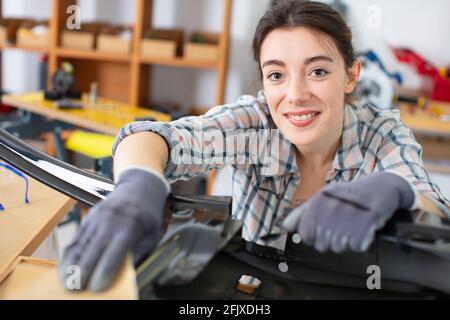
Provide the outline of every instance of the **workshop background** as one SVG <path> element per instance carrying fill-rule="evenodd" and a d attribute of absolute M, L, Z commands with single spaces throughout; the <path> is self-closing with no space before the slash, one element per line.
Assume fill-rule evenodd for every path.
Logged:
<path fill-rule="evenodd" d="M 136 79 L 143 80 L 138 90 L 133 88 L 133 80 L 120 92 L 122 88 L 109 86 L 105 83 L 105 72 L 111 81 L 134 72 L 134 58 L 127 58 L 127 54 L 114 55 L 90 49 L 64 49 L 62 41 L 56 45 L 57 67 L 67 59 L 79 70 L 100 70 L 98 79 L 84 79 L 75 72 L 75 81 L 91 81 L 90 85 L 83 83 L 81 91 L 96 90 L 92 80 L 98 81 L 98 96 L 138 103 L 141 107 L 152 108 L 177 116 L 201 113 L 219 102 L 233 102 L 242 94 L 256 94 L 260 87 L 251 52 L 251 41 L 256 24 L 272 1 L 268 0 L 153 0 L 152 28 L 183 30 L 185 41 L 195 42 L 193 37 L 198 31 L 216 33 L 219 38 L 226 32 L 229 40 L 228 48 L 218 47 L 211 59 L 211 51 L 193 51 L 192 60 L 157 58 L 148 57 L 140 60 L 139 75 Z M 364 75 L 366 90 L 360 91 L 366 100 L 385 106 L 386 98 L 395 107 L 402 105 L 402 116 L 405 111 L 405 122 L 411 126 L 424 148 L 424 158 L 432 180 L 438 184 L 446 197 L 450 198 L 450 45 L 448 40 L 450 2 L 446 0 L 433 0 L 425 2 L 421 0 L 345 0 L 332 2 L 344 13 L 354 33 L 354 46 L 373 73 Z M 23 94 L 37 91 L 50 82 L 49 63 L 56 63 L 50 59 L 46 61 L 47 47 L 41 48 L 15 43 L 18 39 L 13 35 L 0 45 L 2 58 L 1 71 L 2 93 L 7 94 Z M 81 0 L 76 2 L 80 6 L 81 23 L 101 22 L 122 26 L 125 30 L 136 22 L 138 0 Z M 45 22 L 51 19 L 55 0 L 2 0 L 1 5 L 2 13 L 1 29 L 8 28 L 3 18 L 25 19 L 33 22 L 28 30 L 39 35 L 49 32 Z M 52 241 L 48 241 L 35 255 L 45 258 L 54 258 L 55 236 L 59 242 L 58 248 L 60 252 L 73 233 L 76 223 L 70 223 L 58 229 Z M 216 176 L 209 189 L 213 194 L 230 195 L 230 178 L 225 169 Z M 46 150 L 54 150 L 46 145 L 51 142 L 34 136 L 35 144 Z M 231 4 L 229 30 L 223 29 L 226 24 L 226 4 Z M 6 103 L 2 107 L 0 119 L 11 116 Z M 81 166 L 84 160 L 72 155 L 71 159 Z M 130 35 L 122 31 L 123 39 L 130 39 Z M 149 39 L 162 39 L 149 33 Z M 196 60 L 195 54 L 204 55 L 202 59 Z M 173 40 L 176 34 L 166 37 Z"/>

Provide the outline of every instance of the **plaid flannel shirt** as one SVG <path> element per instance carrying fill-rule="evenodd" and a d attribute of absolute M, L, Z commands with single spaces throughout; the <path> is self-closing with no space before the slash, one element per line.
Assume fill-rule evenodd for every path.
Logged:
<path fill-rule="evenodd" d="M 345 106 L 344 123 L 340 144 L 330 171 L 326 178 L 327 183 L 350 181 L 380 171 L 390 171 L 404 177 L 416 191 L 427 195 L 450 219 L 450 202 L 443 197 L 437 185 L 432 182 L 424 168 L 422 160 L 422 148 L 415 139 L 411 130 L 400 121 L 399 110 L 379 110 L 369 105 L 361 106 L 356 103 Z M 243 96 L 234 103 L 215 107 L 204 115 L 196 117 L 187 117 L 168 123 L 144 121 L 129 124 L 121 129 L 113 147 L 113 154 L 118 144 L 126 137 L 137 132 L 151 131 L 160 134 L 166 141 L 171 151 L 176 149 L 182 152 L 171 152 L 164 174 L 168 181 L 186 180 L 210 170 L 221 168 L 227 164 L 204 163 L 211 153 L 200 136 L 209 130 L 225 134 L 231 131 L 271 129 L 275 128 L 263 91 L 257 97 Z M 301 181 L 296 163 L 294 145 L 281 135 L 279 142 L 279 154 L 270 155 L 279 164 L 276 170 L 263 170 L 260 164 L 232 164 L 232 180 L 233 212 L 234 217 L 243 221 L 243 239 L 263 245 L 269 245 L 260 238 L 265 235 L 279 231 L 274 222 L 277 217 L 286 214 L 295 191 Z M 222 150 L 214 150 L 214 154 L 225 157 L 239 153 L 245 156 L 250 156 L 241 150 L 227 150 L 226 144 Z M 270 242 L 270 246 L 283 249 L 286 241 L 286 237 L 281 237 L 276 241 Z M 198 161 L 185 164 L 179 157 L 188 154 Z"/>

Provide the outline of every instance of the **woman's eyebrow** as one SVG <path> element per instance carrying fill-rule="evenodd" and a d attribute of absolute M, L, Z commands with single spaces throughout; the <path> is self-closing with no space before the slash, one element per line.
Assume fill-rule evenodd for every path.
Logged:
<path fill-rule="evenodd" d="M 312 63 L 318 61 L 322 60 L 330 62 L 334 62 L 335 61 L 331 58 L 327 56 L 323 55 L 318 55 L 320 56 L 315 56 L 305 59 L 304 64 L 307 65 Z"/>
<path fill-rule="evenodd" d="M 325 55 L 317 55 L 319 56 L 315 56 L 305 59 L 304 64 L 305 65 L 307 65 L 317 61 L 323 60 L 324 61 L 333 62 L 335 61 L 331 58 Z M 271 59 L 273 60 L 269 60 L 265 61 L 262 65 L 262 68 L 273 65 L 283 67 L 287 66 L 286 65 L 283 61 L 275 59 Z"/>
<path fill-rule="evenodd" d="M 274 60 L 268 60 L 263 63 L 262 68 L 266 67 L 267 66 L 273 65 L 277 66 L 284 67 L 286 66 L 284 62 L 280 60 L 272 59 Z"/>

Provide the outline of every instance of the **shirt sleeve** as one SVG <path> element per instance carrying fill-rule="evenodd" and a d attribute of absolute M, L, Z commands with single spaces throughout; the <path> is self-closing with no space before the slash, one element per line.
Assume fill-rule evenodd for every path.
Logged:
<path fill-rule="evenodd" d="M 377 171 L 390 171 L 401 176 L 406 179 L 415 190 L 431 199 L 447 218 L 450 218 L 450 202 L 442 194 L 438 186 L 431 181 L 424 167 L 422 159 L 422 146 L 416 140 L 411 130 L 399 120 L 397 120 L 395 126 L 392 128 L 383 141 L 377 153 Z"/>
<path fill-rule="evenodd" d="M 239 151 L 235 148 L 230 148 L 231 139 L 227 139 L 240 130 L 269 128 L 270 124 L 268 116 L 269 112 L 263 97 L 241 96 L 236 103 L 215 107 L 208 111 L 205 115 L 185 117 L 175 121 L 165 123 L 148 121 L 130 123 L 121 129 L 113 145 L 113 156 L 117 147 L 127 136 L 141 132 L 152 132 L 157 133 L 166 141 L 169 148 L 169 159 L 164 171 L 164 175 L 170 183 L 180 180 L 188 180 L 197 175 L 205 173 L 210 170 L 218 169 L 227 164 L 231 164 L 231 160 L 238 155 Z"/>

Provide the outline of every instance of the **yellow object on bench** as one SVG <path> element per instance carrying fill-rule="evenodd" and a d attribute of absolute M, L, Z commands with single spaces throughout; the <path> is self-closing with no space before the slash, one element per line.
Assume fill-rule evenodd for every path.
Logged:
<path fill-rule="evenodd" d="M 93 159 L 99 159 L 109 157 L 112 155 L 112 146 L 115 138 L 107 135 L 100 134 L 82 131 L 76 131 L 66 140 L 65 146 L 68 150 L 76 152 L 86 156 Z"/>

